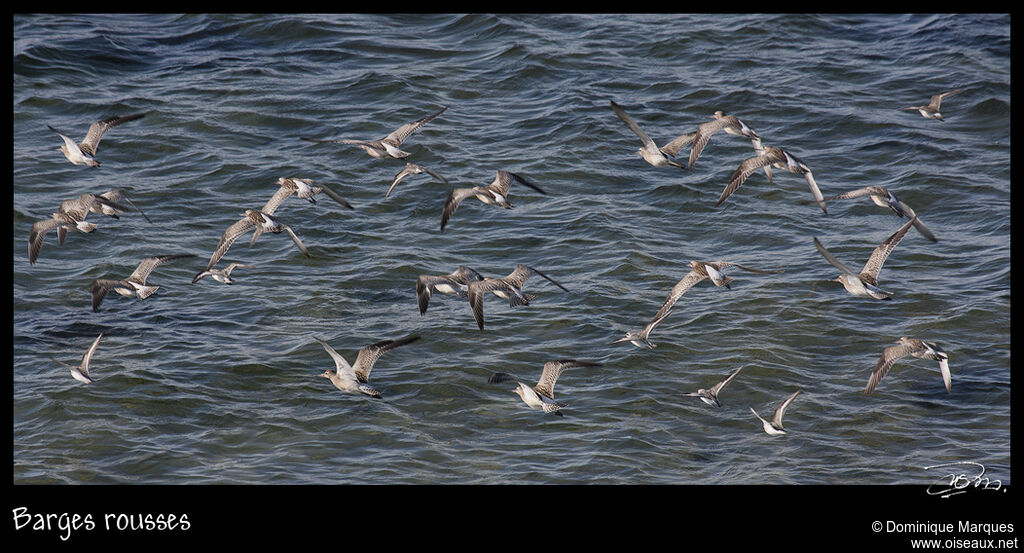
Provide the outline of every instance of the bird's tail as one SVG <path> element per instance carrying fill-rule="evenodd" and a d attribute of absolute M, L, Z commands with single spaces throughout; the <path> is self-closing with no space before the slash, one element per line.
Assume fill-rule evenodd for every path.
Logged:
<path fill-rule="evenodd" d="M 160 286 L 140 286 L 137 290 L 137 294 L 140 299 L 146 299 L 158 290 Z"/>
<path fill-rule="evenodd" d="M 516 307 L 522 305 L 529 305 L 530 302 L 538 298 L 538 296 L 529 293 L 521 292 L 521 295 L 509 295 L 509 303 L 510 307 Z"/>
<path fill-rule="evenodd" d="M 375 398 L 379 398 L 382 397 L 381 393 L 376 389 L 366 384 L 361 383 L 357 386 L 361 392 Z"/>
<path fill-rule="evenodd" d="M 545 413 L 555 412 L 556 414 L 561 415 L 559 412 L 560 409 L 568 405 L 564 403 L 546 403 L 542 406 Z"/>

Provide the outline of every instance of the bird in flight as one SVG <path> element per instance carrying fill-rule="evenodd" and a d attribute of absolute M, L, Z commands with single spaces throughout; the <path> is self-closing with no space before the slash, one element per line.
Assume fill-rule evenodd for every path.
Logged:
<path fill-rule="evenodd" d="M 869 186 L 849 191 L 829 198 L 825 201 L 840 199 L 849 199 L 867 196 L 878 206 L 887 207 L 899 217 L 908 217 L 913 218 L 917 215 L 907 204 L 899 200 L 891 191 L 884 187 L 878 186 Z M 914 221 L 913 225 L 922 235 L 934 242 L 938 242 L 935 236 L 918 217 Z"/>
<path fill-rule="evenodd" d="M 942 100 L 947 97 L 962 92 L 962 89 L 956 89 L 931 96 L 929 104 L 921 106 L 914 106 L 902 108 L 902 110 L 917 111 L 924 117 L 928 119 L 934 119 L 944 121 L 943 117 L 939 110 Z"/>
<path fill-rule="evenodd" d="M 471 197 L 475 197 L 485 204 L 495 204 L 506 209 L 511 209 L 515 206 L 507 199 L 510 186 L 514 182 L 518 182 L 546 195 L 547 193 L 536 185 L 517 174 L 501 170 L 497 170 L 495 180 L 485 187 L 475 186 L 471 188 L 456 188 L 451 191 L 447 198 L 443 209 L 440 229 L 443 231 L 450 218 L 462 201 Z"/>
<path fill-rule="evenodd" d="M 311 257 L 307 249 L 292 229 L 273 216 L 265 212 L 248 209 L 242 213 L 242 219 L 228 227 L 223 234 L 218 245 L 209 262 L 206 271 L 210 271 L 225 254 L 236 239 L 247 231 L 256 229 L 257 234 L 266 231 L 276 234 L 285 231 L 304 255 Z M 259 235 L 254 233 L 254 239 Z"/>
<path fill-rule="evenodd" d="M 416 284 L 416 290 L 420 314 L 424 314 L 427 309 L 431 295 L 434 291 L 457 296 L 461 298 L 468 298 L 468 285 L 470 281 L 485 279 L 482 275 L 470 268 L 460 265 L 455 271 L 447 275 L 436 276 L 432 275 L 419 275 Z"/>
<path fill-rule="evenodd" d="M 98 167 L 101 163 L 94 158 L 101 139 L 106 132 L 112 128 L 127 122 L 143 117 L 146 113 L 137 113 L 124 116 L 113 116 L 92 123 L 83 141 L 77 144 L 66 134 L 49 125 L 46 126 L 61 137 L 64 143 L 59 149 L 72 164 L 94 167 Z"/>
<path fill-rule="evenodd" d="M 914 357 L 938 361 L 940 373 L 948 394 L 951 390 L 951 375 L 948 364 L 948 354 L 933 342 L 929 342 L 904 336 L 899 339 L 896 345 L 886 347 L 883 351 L 874 368 L 864 391 L 865 396 L 871 394 L 895 362 L 901 358 L 910 355 Z"/>
<path fill-rule="evenodd" d="M 610 105 L 618 117 L 641 139 L 643 146 L 635 152 L 653 167 L 664 167 L 668 166 L 686 169 L 687 167 L 673 159 L 682 148 L 694 141 L 696 133 L 690 133 L 679 136 L 664 146 L 659 148 L 656 144 L 623 109 L 620 105 L 610 100 Z"/>
<path fill-rule="evenodd" d="M 724 379 L 720 381 L 710 389 L 699 389 L 695 392 L 691 392 L 683 394 L 692 397 L 699 397 L 704 403 L 715 406 L 722 406 L 717 396 L 725 386 L 733 379 L 734 379 L 743 368 L 741 365 L 731 373 Z"/>
<path fill-rule="evenodd" d="M 490 292 L 502 299 L 507 299 L 511 308 L 521 305 L 529 305 L 530 301 L 536 299 L 535 295 L 523 292 L 522 288 L 530 275 L 537 274 L 568 293 L 566 288 L 539 271 L 524 264 L 518 264 L 513 272 L 506 277 L 496 278 L 486 277 L 480 280 L 469 280 L 467 287 L 467 294 L 472 311 L 481 331 L 484 327 L 483 305 L 486 293 Z"/>
<path fill-rule="evenodd" d="M 108 291 L 112 290 L 125 297 L 131 297 L 136 296 L 140 299 L 145 299 L 155 293 L 159 287 L 147 285 L 146 281 L 151 272 L 158 266 L 169 261 L 182 258 L 195 257 L 195 254 L 175 254 L 149 257 L 144 259 L 130 276 L 123 280 L 97 279 L 92 286 L 92 311 L 97 311 Z"/>
<path fill-rule="evenodd" d="M 408 137 L 424 125 L 445 111 L 448 107 L 444 107 L 437 112 L 407 124 L 403 125 L 385 137 L 378 140 L 342 139 L 318 139 L 304 138 L 308 141 L 318 143 L 336 143 L 357 145 L 371 156 L 377 159 L 399 159 L 407 157 L 411 154 L 398 148 Z"/>
<path fill-rule="evenodd" d="M 387 199 L 397 184 L 410 175 L 417 175 L 422 173 L 426 173 L 438 181 L 447 184 L 447 179 L 430 169 L 410 162 L 407 162 L 406 166 L 395 176 L 385 196 Z"/>
<path fill-rule="evenodd" d="M 91 360 L 97 348 L 101 338 L 103 337 L 102 331 L 97 338 L 92 343 L 83 356 L 78 366 L 71 365 L 55 359 L 60 364 L 70 369 L 71 374 L 74 379 L 84 383 L 92 383 L 93 381 L 89 374 L 89 368 Z"/>
<path fill-rule="evenodd" d="M 696 161 L 708 143 L 712 135 L 721 130 L 731 135 L 742 136 L 750 140 L 759 155 L 763 149 L 760 135 L 735 116 L 726 114 L 719 109 L 712 116 L 713 121 L 699 125 L 692 142 L 687 170 L 691 170 Z M 771 178 L 770 169 L 766 166 L 766 174 Z"/>
<path fill-rule="evenodd" d="M 725 268 L 733 266 L 746 271 L 763 274 L 776 274 L 784 271 L 761 270 L 744 266 L 737 263 L 724 261 L 710 262 L 690 261 L 691 271 L 680 280 L 671 290 L 667 298 L 653 318 L 641 331 L 630 331 L 622 338 L 611 343 L 629 342 L 638 347 L 646 347 L 651 350 L 657 346 L 649 340 L 649 336 L 656 326 L 668 317 L 677 301 L 692 287 L 705 279 L 710 279 L 716 287 L 725 286 L 728 290 L 733 279 L 722 272 Z"/>
<path fill-rule="evenodd" d="M 375 398 L 381 398 L 381 392 L 368 384 L 370 372 L 378 358 L 386 352 L 419 339 L 419 335 L 412 335 L 396 340 L 384 340 L 365 347 L 359 350 L 355 363 L 351 365 L 332 347 L 326 341 L 314 336 L 315 341 L 319 342 L 336 363 L 336 370 L 328 370 L 318 375 L 329 379 L 340 391 L 365 394 Z"/>
<path fill-rule="evenodd" d="M 565 369 L 579 367 L 600 367 L 601 364 L 587 361 L 569 360 L 559 360 L 545 363 L 538 383 L 532 387 L 521 379 L 509 373 L 500 372 L 492 374 L 487 381 L 491 384 L 513 381 L 517 382 L 517 387 L 513 390 L 532 409 L 541 410 L 547 413 L 553 413 L 559 416 L 564 416 L 558 411 L 568 404 L 559 403 L 554 400 L 553 388 L 559 376 Z"/>
<path fill-rule="evenodd" d="M 764 419 L 754 411 L 753 407 L 749 407 L 751 411 L 762 423 L 764 431 L 770 435 L 781 435 L 786 434 L 782 422 L 785 411 L 788 407 L 801 391 L 798 390 L 778 405 L 774 412 L 773 418 L 770 422 Z"/>
<path fill-rule="evenodd" d="M 58 243 L 63 245 L 69 229 L 75 229 L 88 234 L 96 229 L 96 224 L 84 220 L 90 212 L 100 212 L 104 209 L 123 211 L 126 207 L 102 195 L 97 195 L 86 193 L 75 199 L 62 201 L 58 211 L 53 213 L 50 218 L 35 222 L 30 230 L 29 241 L 29 256 L 30 264 L 34 264 L 40 252 L 43 239 L 50 230 L 57 228 Z"/>
<path fill-rule="evenodd" d="M 787 171 L 791 173 L 803 175 L 814 197 L 815 203 L 827 214 L 824 198 L 817 184 L 809 167 L 801 160 L 784 149 L 771 146 L 763 146 L 763 152 L 744 160 L 734 172 L 716 204 L 716 207 L 720 206 L 728 197 L 744 183 L 747 178 L 759 169 L 770 166 Z"/>
<path fill-rule="evenodd" d="M 857 296 L 885 300 L 891 299 L 892 293 L 881 290 L 878 286 L 877 278 L 886 259 L 906 234 L 916 218 L 912 218 L 884 241 L 875 249 L 861 271 L 857 273 L 841 262 L 823 246 L 817 238 L 813 239 L 816 247 L 823 257 L 841 271 L 841 275 L 833 280 L 841 283 L 850 294 Z"/>

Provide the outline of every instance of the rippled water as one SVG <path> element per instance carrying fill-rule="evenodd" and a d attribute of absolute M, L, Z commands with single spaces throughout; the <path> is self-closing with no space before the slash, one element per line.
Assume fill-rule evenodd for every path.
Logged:
<path fill-rule="evenodd" d="M 23 16 L 13 17 L 13 479 L 15 483 L 474 484 L 922 484 L 937 477 L 922 467 L 950 461 L 982 462 L 992 478 L 1010 479 L 1010 24 L 1008 15 L 819 16 L 761 15 L 418 15 L 269 15 Z M 744 139 L 716 133 L 691 172 L 649 166 L 634 153 L 641 143 L 608 107 L 618 101 L 659 144 L 693 130 L 717 109 L 738 115 L 770 144 L 788 149 L 809 164 L 826 197 L 870 184 L 890 187 L 928 223 L 939 243 L 911 231 L 888 260 L 879 280 L 893 301 L 868 300 L 847 295 L 811 241 L 816 235 L 840 259 L 857 267 L 901 221 L 865 199 L 830 202 L 828 215 L 802 202 L 810 197 L 802 177 L 776 170 L 774 186 L 757 173 L 719 208 L 713 206 L 733 171 L 753 151 Z M 282 176 L 308 177 L 329 185 L 356 207 L 350 212 L 324 197 L 315 205 L 291 198 L 277 212 L 311 250 L 305 259 L 285 236 L 264 234 L 251 249 L 241 237 L 225 258 L 255 265 L 235 272 L 236 284 L 189 283 L 242 210 L 262 206 Z M 437 294 L 421 317 L 413 290 L 417 274 L 446 274 L 462 263 L 490 276 L 506 276 L 518 262 L 534 266 L 569 289 L 569 294 L 534 276 L 525 287 L 539 299 L 514 311 L 493 296 L 486 303 L 487 329 L 478 331 L 466 301 Z M 154 222 L 128 212 L 117 221 L 92 214 L 93 234 L 71 233 L 62 247 L 51 232 L 35 265 L 27 262 L 28 230 L 66 199 L 120 187 Z M 731 291 L 703 283 L 690 290 L 652 336 L 656 350 L 609 343 L 650 320 L 692 259 L 732 261 L 786 272 L 769 276 L 735 271 Z M 445 175 L 449 185 L 414 176 L 383 197 L 402 161 L 373 159 L 354 146 L 309 143 L 301 137 L 378 138 L 443 106 L 449 109 L 405 142 L 413 161 Z M 423 337 L 380 358 L 370 379 L 384 399 L 342 394 L 317 375 L 333 363 L 311 336 L 321 336 L 351 361 L 361 346 L 410 334 Z M 507 385 L 487 385 L 491 372 L 507 371 L 535 381 L 545 361 L 570 358 L 600 361 L 601 369 L 569 369 L 557 382 L 564 418 L 529 410 Z M 951 355 L 952 394 L 945 393 L 933 362 L 908 358 L 897 364 L 872 396 L 860 393 L 880 352 L 904 334 L 935 341 Z M 90 286 L 97 278 L 124 278 L 147 255 L 193 253 L 197 258 L 166 263 L 149 278 L 160 290 L 144 302 L 109 294 L 98 313 L 90 310 Z M 467 199 L 442 234 L 438 221 L 452 186 L 487 185 L 500 168 L 522 174 L 549 194 L 513 184 L 510 211 Z M 140 111 L 147 116 L 109 131 L 97 153 L 100 168 L 75 167 L 62 158 L 51 125 L 81 139 L 89 123 L 109 114 Z M 787 436 L 767 436 L 747 407 L 766 415 L 795 390 L 803 390 L 786 414 Z M 105 333 L 90 367 L 96 383 L 82 386 L 54 359 L 75 364 L 99 332 Z M 681 393 L 712 385 L 740 364 L 746 367 L 713 408 Z M 899 110 L 955 87 L 965 91 L 943 102 L 944 123 Z"/>

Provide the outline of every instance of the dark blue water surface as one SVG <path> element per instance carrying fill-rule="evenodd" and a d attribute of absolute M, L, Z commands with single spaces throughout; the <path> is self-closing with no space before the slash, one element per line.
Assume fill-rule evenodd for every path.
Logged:
<path fill-rule="evenodd" d="M 13 19 L 13 479 L 15 483 L 220 484 L 522 484 L 930 484 L 937 475 L 924 467 L 961 460 L 982 463 L 992 479 L 1010 479 L 1010 17 L 1006 15 L 219 15 L 16 15 Z M 879 279 L 891 302 L 851 297 L 811 241 L 817 236 L 839 259 L 856 268 L 904 221 L 864 198 L 830 202 L 827 216 L 813 204 L 802 176 L 776 170 L 773 184 L 757 172 L 719 208 L 714 205 L 736 167 L 754 152 L 746 140 L 718 132 L 691 171 L 651 167 L 635 153 L 641 142 L 609 109 L 610 99 L 622 105 L 659 144 L 695 129 L 718 109 L 739 116 L 769 144 L 785 148 L 807 163 L 826 197 L 872 184 L 888 187 L 916 211 L 940 240 L 933 244 L 912 229 L 888 259 Z M 205 278 L 193 285 L 227 227 L 271 197 L 279 177 L 306 177 L 331 187 L 355 207 L 348 211 L 321 194 L 316 205 L 290 198 L 276 211 L 311 251 L 306 259 L 284 234 L 238 239 L 224 260 L 248 263 L 230 287 Z M 420 274 L 446 274 L 462 263 L 489 276 L 505 276 L 520 262 L 537 268 L 570 291 L 533 276 L 524 287 L 538 299 L 514 310 L 492 295 L 485 302 L 486 328 L 478 330 L 467 301 L 437 294 L 420 316 L 413 285 Z M 118 187 L 148 215 L 89 216 L 97 231 L 46 237 L 39 260 L 28 264 L 28 230 L 67 199 Z M 692 260 L 724 260 L 786 272 L 766 276 L 733 269 L 731 290 L 698 283 L 653 334 L 654 351 L 612 341 L 649 321 Z M 343 394 L 317 375 L 334 364 L 313 336 L 323 337 L 351 362 L 364 345 L 413 333 L 422 339 L 383 355 L 370 378 L 384 399 Z M 412 161 L 444 175 L 449 184 L 414 175 L 384 194 L 404 161 L 373 159 L 354 146 L 310 143 L 302 137 L 375 139 L 444 106 L 448 109 L 403 144 Z M 510 372 L 534 383 L 547 360 L 588 359 L 604 365 L 563 372 L 555 389 L 564 418 L 530 410 L 507 384 L 487 384 L 492 372 Z M 904 335 L 935 341 L 949 353 L 953 391 L 947 395 L 934 362 L 908 357 L 897 363 L 871 396 L 861 394 L 880 352 Z M 440 214 L 451 188 L 490 184 L 499 169 L 523 175 L 548 194 L 514 183 L 511 211 L 466 199 L 441 233 Z M 97 278 L 126 278 L 145 256 L 195 253 L 156 268 L 148 282 L 161 288 L 145 301 L 110 294 L 94 313 L 89 289 Z M 97 153 L 100 168 L 73 166 L 57 150 L 61 142 L 47 124 L 81 139 L 90 123 L 109 114 L 147 113 L 107 133 Z M 785 415 L 786 436 L 767 436 L 748 407 L 767 417 L 783 397 L 802 390 Z M 710 386 L 741 364 L 746 368 L 722 393 L 719 409 L 681 394 Z M 956 87 L 964 91 L 942 102 L 945 123 L 902 110 Z M 87 386 L 56 361 L 74 364 L 101 331 Z"/>

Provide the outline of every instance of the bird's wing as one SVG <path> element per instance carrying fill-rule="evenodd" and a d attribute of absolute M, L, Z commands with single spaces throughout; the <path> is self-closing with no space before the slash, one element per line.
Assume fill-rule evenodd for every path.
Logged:
<path fill-rule="evenodd" d="M 94 156 L 99 143 L 104 133 L 110 129 L 123 123 L 143 117 L 146 113 L 138 113 L 125 116 L 114 116 L 92 123 L 85 138 L 79 145 L 82 151 L 92 156 Z"/>
<path fill-rule="evenodd" d="M 318 185 L 325 194 L 336 202 L 345 207 L 349 209 L 354 209 L 352 205 L 344 199 L 338 194 L 330 188 L 324 185 Z"/>
<path fill-rule="evenodd" d="M 288 198 L 295 193 L 295 189 L 294 185 L 281 185 L 278 189 L 262 208 L 261 207 L 260 211 L 267 214 L 273 215 L 278 207 Z"/>
<path fill-rule="evenodd" d="M 514 173 L 499 171 L 499 176 L 497 177 L 495 182 L 497 182 L 499 178 L 502 178 L 501 173 L 505 173 L 505 176 L 530 188 L 542 194 L 547 195 L 547 192 L 546 192 L 536 185 L 519 175 Z M 506 195 L 511 181 L 506 179 L 507 181 L 504 185 L 504 190 L 503 195 Z"/>
<path fill-rule="evenodd" d="M 854 190 L 853 190 L 836 195 L 829 198 L 827 200 L 845 199 L 849 199 L 861 197 L 872 194 L 872 187 L 866 187 Z"/>
<path fill-rule="evenodd" d="M 530 267 L 523 264 L 518 264 L 513 271 L 507 276 L 500 279 L 511 285 L 521 289 L 529 277 L 536 271 Z"/>
<path fill-rule="evenodd" d="M 153 223 L 151 219 L 129 198 L 125 196 L 120 192 L 115 190 L 112 190 L 102 195 L 102 197 L 115 191 L 117 199 L 113 201 L 119 201 L 123 200 L 129 204 L 134 209 L 142 215 L 149 223 Z"/>
<path fill-rule="evenodd" d="M 96 196 L 92 194 L 86 193 L 77 198 L 62 201 L 60 205 L 59 211 L 69 215 L 79 221 L 85 220 L 92 206 L 96 201 Z"/>
<path fill-rule="evenodd" d="M 89 155 L 94 156 L 99 143 L 103 135 L 112 126 L 105 121 L 97 121 L 90 125 L 87 135 L 79 145 L 81 151 Z"/>
<path fill-rule="evenodd" d="M 483 310 L 485 293 L 497 288 L 509 286 L 499 279 L 487 279 L 479 281 L 472 281 L 468 284 L 467 293 L 472 312 L 480 330 L 483 330 L 484 324 L 484 319 Z"/>
<path fill-rule="evenodd" d="M 118 203 L 126 199 L 124 195 L 120 190 L 116 189 L 111 189 L 107 191 L 98 195 L 98 196 L 103 198 L 112 202 Z"/>
<path fill-rule="evenodd" d="M 667 298 L 653 319 L 665 318 L 661 315 L 667 316 L 667 311 L 671 310 L 674 305 L 683 294 L 693 286 L 701 281 L 706 277 L 692 270 L 688 274 L 681 279 L 671 290 Z"/>
<path fill-rule="evenodd" d="M 264 227 L 261 225 L 257 224 L 251 237 L 249 247 L 251 248 L 255 242 L 261 235 L 263 231 Z"/>
<path fill-rule="evenodd" d="M 41 220 L 34 223 L 30 231 L 29 238 L 29 256 L 30 264 L 35 262 L 40 252 L 43 240 L 46 234 L 51 230 L 62 223 L 56 219 L 52 218 Z"/>
<path fill-rule="evenodd" d="M 661 152 L 670 156 L 675 157 L 681 149 L 692 143 L 697 135 L 696 131 L 695 133 L 687 133 L 676 138 L 664 146 L 660 148 Z"/>
<path fill-rule="evenodd" d="M 227 251 L 235 240 L 241 235 L 255 227 L 256 223 L 248 217 L 245 217 L 228 227 L 221 237 L 220 241 L 207 266 L 207 270 L 213 268 L 216 264 Z"/>
<path fill-rule="evenodd" d="M 92 358 L 97 348 L 101 338 L 103 337 L 102 331 L 97 338 L 93 341 L 91 345 L 83 355 L 79 369 L 80 372 L 87 377 L 89 376 L 89 366 Z"/>
<path fill-rule="evenodd" d="M 935 236 L 925 225 L 916 214 L 913 209 L 903 202 L 899 201 L 899 205 L 906 215 L 912 219 L 914 227 L 926 238 L 934 242 L 938 242 Z"/>
<path fill-rule="evenodd" d="M 195 257 L 195 254 L 173 254 L 169 255 L 155 256 L 144 259 L 131 275 L 126 279 L 141 284 L 145 284 L 147 278 L 156 266 L 171 260 L 188 257 Z"/>
<path fill-rule="evenodd" d="M 962 89 L 956 89 L 954 90 L 948 91 L 940 94 L 934 95 L 931 98 L 929 106 L 930 107 L 938 112 L 943 98 L 962 92 Z"/>
<path fill-rule="evenodd" d="M 737 376 L 740 371 L 745 367 L 741 366 L 736 369 L 727 377 L 714 386 L 711 390 L 712 393 L 716 395 L 733 379 Z"/>
<path fill-rule="evenodd" d="M 407 164 L 400 172 L 396 174 L 389 188 L 386 193 L 385 197 L 387 198 L 399 182 L 412 173 L 411 167 L 414 167 L 413 163 L 407 162 Z"/>
<path fill-rule="evenodd" d="M 768 421 L 767 421 L 760 416 L 752 407 L 748 407 L 751 412 L 761 421 L 765 424 L 768 424 Z"/>
<path fill-rule="evenodd" d="M 92 307 L 93 311 L 97 311 L 99 306 L 103 300 L 108 291 L 113 288 L 119 286 L 124 286 L 121 280 L 99 279 L 94 282 L 91 290 L 92 296 Z"/>
<path fill-rule="evenodd" d="M 483 280 L 484 277 L 474 269 L 461 265 L 453 272 L 449 276 L 464 284 L 468 284 L 471 280 Z"/>
<path fill-rule="evenodd" d="M 232 262 L 226 266 L 226 267 L 223 271 L 224 275 L 230 276 L 230 273 L 236 268 L 251 268 L 252 265 L 235 262 Z"/>
<path fill-rule="evenodd" d="M 310 142 L 317 143 L 331 143 L 352 144 L 369 145 L 375 142 L 371 140 L 351 139 L 340 138 L 338 139 L 319 139 L 309 138 L 303 137 L 302 139 Z"/>
<path fill-rule="evenodd" d="M 356 376 L 352 368 L 346 360 L 331 346 L 325 341 L 313 335 L 314 340 L 321 344 L 324 349 L 332 358 L 336 364 L 336 369 L 339 375 L 355 380 Z"/>
<path fill-rule="evenodd" d="M 503 196 L 508 196 L 508 191 L 514 179 L 514 175 L 508 171 L 498 170 L 496 172 L 496 176 L 493 182 L 489 186 Z"/>
<path fill-rule="evenodd" d="M 430 121 L 445 111 L 448 107 L 443 107 L 442 109 L 430 115 L 407 124 L 403 125 L 388 135 L 384 140 L 397 146 L 406 140 L 411 134 Z"/>
<path fill-rule="evenodd" d="M 500 383 L 510 381 L 523 382 L 523 380 L 516 376 L 509 373 L 499 372 L 497 373 L 493 373 L 488 379 L 488 383 L 491 384 Z"/>
<path fill-rule="evenodd" d="M 751 268 L 737 263 L 724 261 L 716 262 L 716 264 L 723 267 L 727 266 L 731 266 L 750 272 L 762 274 L 776 274 L 785 272 L 782 269 L 778 270 L 763 270 Z"/>
<path fill-rule="evenodd" d="M 895 345 L 884 348 L 870 376 L 864 391 L 865 395 L 871 394 L 894 363 L 899 359 L 917 350 L 916 345 L 899 343 Z"/>
<path fill-rule="evenodd" d="M 299 238 L 290 227 L 279 221 L 278 222 L 281 228 L 285 231 L 300 250 L 306 257 L 311 257 L 311 256 L 307 249 Z"/>
<path fill-rule="evenodd" d="M 601 364 L 587 361 L 569 360 L 559 360 L 545 363 L 540 379 L 534 389 L 538 393 L 544 395 L 551 399 L 554 399 L 553 388 L 559 376 L 565 369 L 577 367 L 596 367 L 601 366 Z"/>
<path fill-rule="evenodd" d="M 827 211 L 824 198 L 815 180 L 811 171 L 807 170 L 804 174 L 805 179 L 812 194 L 814 196 L 815 202 L 821 208 L 826 215 Z"/>
<path fill-rule="evenodd" d="M 875 249 L 860 273 L 860 277 L 871 284 L 877 286 L 877 278 L 880 271 L 887 258 L 893 250 L 899 243 L 906 234 L 916 219 L 916 216 L 902 226 Z"/>
<path fill-rule="evenodd" d="M 506 278 L 506 280 L 513 279 L 513 281 L 518 283 L 517 287 L 522 288 L 526 280 L 531 273 L 539 276 L 550 282 L 564 291 L 569 292 L 566 288 L 543 273 L 536 269 L 519 263 L 515 271 Z"/>
<path fill-rule="evenodd" d="M 128 208 L 119 202 L 126 199 L 120 193 L 115 190 L 112 190 L 105 193 L 97 195 L 92 195 L 92 201 L 88 203 L 91 210 L 93 204 L 97 203 L 108 207 L 118 211 L 128 211 Z"/>
<path fill-rule="evenodd" d="M 448 221 L 459 205 L 464 199 L 476 195 L 476 190 L 473 188 L 456 188 L 451 191 L 446 200 L 442 214 L 441 225 L 442 232 Z"/>
<path fill-rule="evenodd" d="M 75 149 L 79 149 L 78 145 L 70 138 L 65 134 L 51 126 L 47 125 L 49 129 L 59 135 L 63 140 L 69 151 L 74 151 Z"/>
<path fill-rule="evenodd" d="M 735 190 L 739 188 L 748 177 L 762 167 L 770 165 L 775 161 L 771 155 L 765 154 L 745 159 L 734 172 L 716 204 L 716 207 L 722 204 Z"/>
<path fill-rule="evenodd" d="M 789 397 L 776 408 L 773 418 L 775 425 L 781 428 L 782 426 L 782 422 L 785 411 L 792 402 L 801 392 L 799 389 L 798 391 L 789 396 Z"/>
<path fill-rule="evenodd" d="M 609 101 L 613 110 L 616 114 L 641 140 L 645 148 L 649 150 L 657 151 L 658 149 L 655 143 L 623 109 L 621 106 L 613 101 Z"/>
<path fill-rule="evenodd" d="M 948 357 L 944 356 L 939 359 L 940 374 L 943 380 L 944 385 L 948 393 L 952 392 L 951 391 L 951 375 L 948 364 Z"/>
<path fill-rule="evenodd" d="M 353 370 L 357 379 L 361 382 L 366 383 L 368 379 L 373 366 L 377 359 L 386 352 L 419 339 L 419 335 L 412 335 L 396 340 L 385 340 L 372 344 L 361 349 L 353 366 Z"/>
<path fill-rule="evenodd" d="M 654 329 L 657 326 L 672 313 L 673 305 L 668 305 L 666 309 L 665 305 L 658 311 L 654 317 L 644 328 L 640 333 L 642 337 L 647 338 Z"/>
<path fill-rule="evenodd" d="M 725 119 L 717 119 L 699 125 L 694 137 L 690 153 L 688 165 L 689 170 L 693 165 L 706 146 L 713 134 L 730 125 L 729 121 Z"/>
<path fill-rule="evenodd" d="M 816 237 L 814 237 L 814 242 L 816 247 L 823 257 L 843 273 L 846 274 L 856 274 L 853 270 L 841 262 L 824 247 Z"/>
<path fill-rule="evenodd" d="M 442 176 L 434 171 L 430 169 L 425 167 L 421 167 L 423 171 L 424 171 L 430 175 L 435 179 L 443 183 L 447 184 L 447 179 Z"/>
<path fill-rule="evenodd" d="M 931 241 L 936 242 L 938 241 L 934 234 L 930 231 L 920 219 L 915 216 L 911 215 L 912 219 L 913 226 L 919 231 L 922 236 Z"/>
<path fill-rule="evenodd" d="M 725 286 L 729 289 L 729 283 L 735 279 L 724 274 L 721 270 L 725 266 L 720 263 L 705 263 L 707 262 L 701 264 L 703 269 L 707 274 L 708 278 L 712 281 L 715 286 Z"/>
<path fill-rule="evenodd" d="M 445 277 L 441 277 L 429 275 L 419 275 L 416 284 L 416 291 L 419 309 L 421 314 L 424 314 L 427 309 L 432 292 L 433 285 L 437 282 L 445 279 Z"/>

